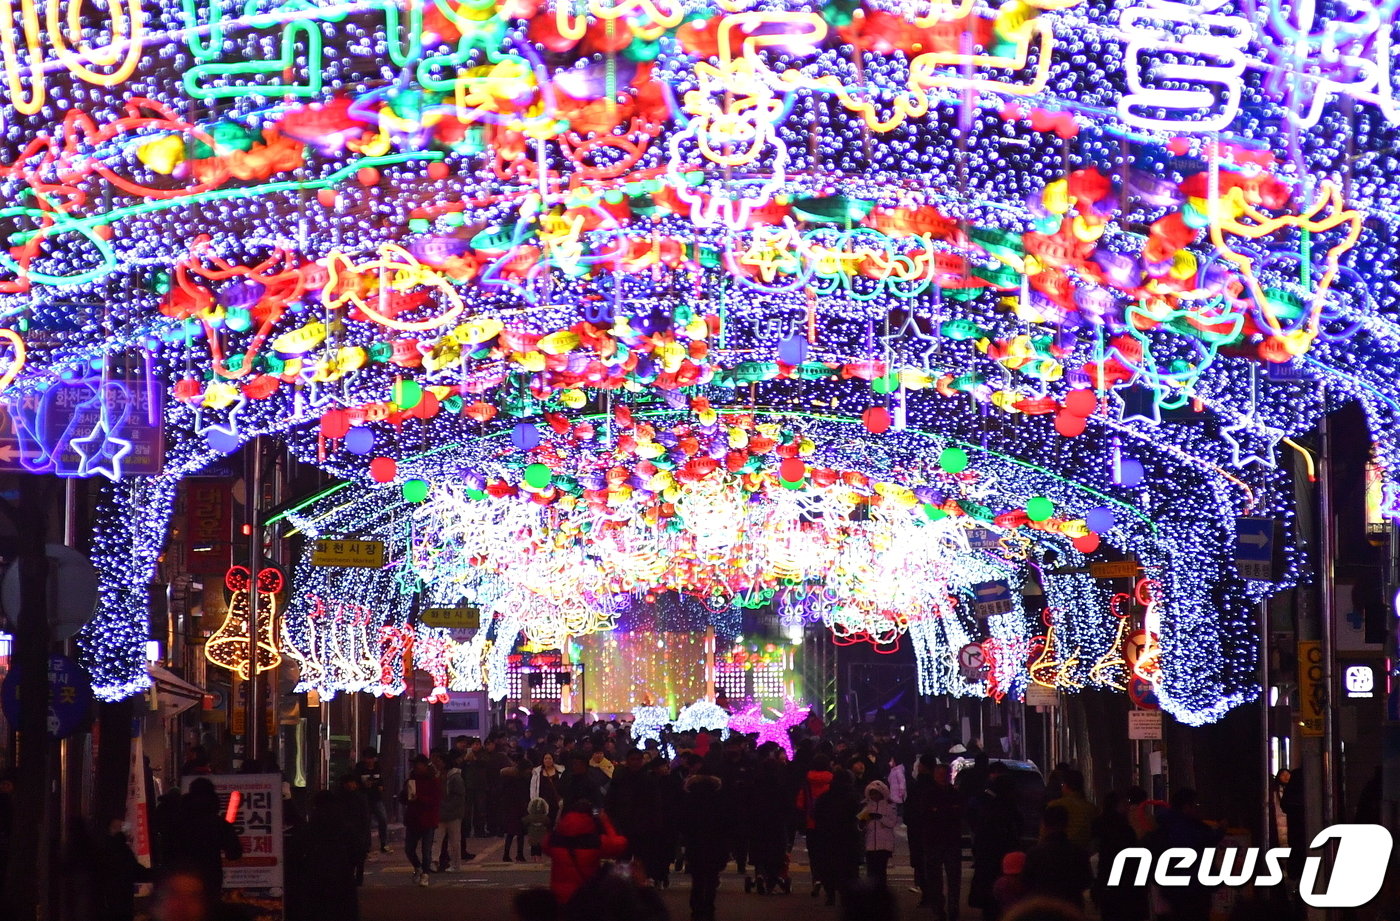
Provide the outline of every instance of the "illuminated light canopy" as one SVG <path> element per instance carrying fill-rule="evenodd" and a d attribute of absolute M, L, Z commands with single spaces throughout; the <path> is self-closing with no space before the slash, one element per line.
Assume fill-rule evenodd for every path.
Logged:
<path fill-rule="evenodd" d="M 418 642 L 451 687 L 491 686 L 516 638 L 604 628 L 635 589 L 707 586 L 703 553 L 688 573 L 677 565 L 740 520 L 762 533 L 761 579 L 706 595 L 717 609 L 768 595 L 787 622 L 822 621 L 841 642 L 914 643 L 925 692 L 1019 694 L 1041 626 L 1019 611 L 983 622 L 967 613 L 973 584 L 1004 579 L 1019 587 L 1044 557 L 1134 553 L 1157 582 L 1162 706 L 1190 723 L 1214 719 L 1252 694 L 1254 602 L 1297 578 L 1290 487 L 1278 446 L 1313 427 L 1327 400 L 1362 404 L 1388 477 L 1400 462 L 1396 150 L 1400 125 L 1384 51 L 1393 16 L 1233 3 L 988 2 L 951 7 L 887 0 L 850 4 L 369 2 L 275 7 L 119 2 L 80 14 L 74 0 L 45 0 L 4 21 L 0 159 L 0 381 L 24 469 L 104 478 L 94 556 L 103 574 L 101 610 L 81 642 L 100 697 L 114 700 L 143 686 L 147 598 L 178 481 L 260 435 L 284 442 L 298 458 L 365 487 L 343 517 L 404 547 L 386 579 L 294 573 L 287 628 L 307 682 L 402 693 L 388 654 Z M 1047 565 L 1046 592 L 1068 594 L 1054 629 L 1066 688 L 1114 671 L 1109 603 Z M 402 599 L 420 577 L 445 604 L 471 595 L 491 627 L 443 651 L 407 623 Z M 1291 549 L 1273 587 L 1233 573 L 1231 518 L 1276 517 Z M 856 574 L 885 576 L 896 562 L 929 580 L 920 597 L 862 595 Z M 566 525 L 533 556 L 504 546 L 512 524 L 545 538 L 545 513 Z M 968 683 L 951 657 L 974 641 L 997 667 Z M 374 598 L 377 623 L 312 613 Z M 60 425 L 52 406 L 81 386 L 92 403 Z M 573 572 L 567 603 L 534 591 L 559 572 Z M 861 533 L 842 544 L 821 523 L 829 513 Z M 475 581 L 462 575 L 475 551 L 492 561 Z M 745 416 L 789 430 L 791 439 L 740 423 Z M 483 544 L 452 536 L 480 521 Z M 756 497 L 750 520 L 733 498 Z"/>

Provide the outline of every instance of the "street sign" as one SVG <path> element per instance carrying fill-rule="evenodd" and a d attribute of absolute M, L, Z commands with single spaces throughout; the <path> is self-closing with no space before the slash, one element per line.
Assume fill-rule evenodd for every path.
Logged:
<path fill-rule="evenodd" d="M 985 666 L 985 651 L 979 643 L 969 643 L 961 648 L 958 655 L 959 664 L 965 672 L 980 673 Z"/>
<path fill-rule="evenodd" d="M 1327 689 L 1323 680 L 1324 674 L 1322 649 L 1320 641 L 1299 641 L 1297 645 L 1298 691 L 1298 719 L 1302 736 L 1319 737 L 1323 735 Z"/>
<path fill-rule="evenodd" d="M 1138 662 L 1149 645 L 1156 645 L 1160 643 L 1160 638 L 1155 634 L 1150 634 L 1145 630 L 1137 630 L 1132 632 L 1125 638 L 1122 653 L 1125 662 L 1130 670 L 1136 669 Z"/>
<path fill-rule="evenodd" d="M 1343 689 L 1346 697 L 1350 699 L 1369 699 L 1374 697 L 1376 690 L 1375 670 L 1372 665 L 1362 664 L 1347 664 L 1343 670 Z"/>
<path fill-rule="evenodd" d="M 1141 570 L 1140 563 L 1135 559 L 1129 559 L 1120 561 L 1091 563 L 1089 567 L 1090 574 L 1097 579 L 1134 578 L 1138 576 Z"/>
<path fill-rule="evenodd" d="M 99 593 L 99 578 L 96 569 L 87 557 L 75 550 L 62 544 L 50 543 L 45 546 L 45 554 L 48 560 L 48 619 L 53 640 L 63 640 L 72 637 L 90 620 L 96 609 Z M 18 564 L 11 564 L 5 571 L 0 584 L 0 604 L 13 622 L 20 617 L 21 592 Z"/>
<path fill-rule="evenodd" d="M 368 540 L 319 539 L 315 541 L 312 558 L 313 565 L 323 567 L 368 568 L 381 568 L 385 565 L 386 551 L 384 542 Z"/>
<path fill-rule="evenodd" d="M 1008 582 L 1004 580 L 995 580 L 972 585 L 974 596 L 974 610 L 977 617 L 984 618 L 1009 613 L 1013 608 L 1011 590 Z"/>
<path fill-rule="evenodd" d="M 1160 741 L 1163 736 L 1163 719 L 1161 710 L 1151 710 L 1140 709 L 1128 711 L 1128 739 L 1136 741 Z"/>
<path fill-rule="evenodd" d="M 1235 559 L 1237 570 L 1243 578 L 1271 582 L 1274 578 L 1275 520 L 1265 518 L 1239 518 L 1236 523 Z"/>
<path fill-rule="evenodd" d="M 966 539 L 971 550 L 995 550 L 999 548 L 1001 541 L 1000 536 L 984 528 L 978 527 L 973 527 L 966 530 Z"/>
<path fill-rule="evenodd" d="M 452 629 L 480 629 L 480 608 L 473 606 L 465 605 L 456 607 L 440 607 L 428 608 L 421 612 L 420 620 L 425 626 Z"/>
<path fill-rule="evenodd" d="M 61 382 L 40 393 L 28 393 L 0 404 L 0 471 L 48 472 L 67 477 L 139 475 L 160 474 L 164 458 L 164 431 L 159 390 L 145 377 L 122 379 L 93 377 Z"/>
<path fill-rule="evenodd" d="M 1058 691 L 1054 688 L 1050 688 L 1033 682 L 1027 685 L 1025 693 L 1025 702 L 1027 706 L 1046 708 L 1057 707 L 1059 702 Z"/>
<path fill-rule="evenodd" d="M 1151 682 L 1145 680 L 1139 676 L 1133 675 L 1129 681 L 1127 692 L 1130 699 L 1138 709 L 1160 709 L 1160 704 L 1155 691 L 1155 685 Z"/>
<path fill-rule="evenodd" d="M 66 738 L 86 722 L 90 714 L 92 699 L 91 681 L 87 673 L 74 659 L 58 655 L 50 656 L 48 670 L 48 730 L 50 737 L 57 739 Z M 12 726 L 18 723 L 20 714 L 19 692 L 21 667 L 17 664 L 10 669 L 0 690 L 0 707 Z"/>

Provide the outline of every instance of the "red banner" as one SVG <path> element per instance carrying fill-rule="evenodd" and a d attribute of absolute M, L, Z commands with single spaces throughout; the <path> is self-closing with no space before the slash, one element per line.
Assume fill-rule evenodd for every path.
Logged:
<path fill-rule="evenodd" d="M 232 497 L 228 481 L 194 479 L 185 482 L 186 498 L 186 570 L 192 574 L 221 576 L 232 566 Z"/>

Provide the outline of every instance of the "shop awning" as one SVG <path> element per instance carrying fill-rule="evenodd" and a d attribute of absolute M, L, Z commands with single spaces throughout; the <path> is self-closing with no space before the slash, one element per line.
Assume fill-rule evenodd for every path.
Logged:
<path fill-rule="evenodd" d="M 159 665 L 149 664 L 148 671 L 156 688 L 159 711 L 163 718 L 173 717 L 197 705 L 201 704 L 206 692 Z"/>

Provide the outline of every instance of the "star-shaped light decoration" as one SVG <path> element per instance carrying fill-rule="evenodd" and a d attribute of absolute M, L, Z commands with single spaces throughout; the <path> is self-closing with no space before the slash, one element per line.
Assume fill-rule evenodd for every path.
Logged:
<path fill-rule="evenodd" d="M 1277 466 L 1276 447 L 1283 433 L 1260 426 L 1253 419 L 1245 418 L 1239 422 L 1221 428 L 1221 437 L 1230 445 L 1232 454 L 1232 464 L 1237 467 L 1244 467 L 1250 464 L 1257 464 L 1273 470 Z"/>
<path fill-rule="evenodd" d="M 247 405 L 248 401 L 246 394 L 238 392 L 236 397 L 224 403 L 228 410 L 225 422 L 204 425 L 203 416 L 206 407 L 202 404 L 196 406 L 194 433 L 202 437 L 211 447 L 224 453 L 232 453 L 243 439 L 238 417 Z"/>
<path fill-rule="evenodd" d="M 1158 393 L 1155 389 L 1139 385 L 1131 385 L 1112 390 L 1112 398 L 1116 398 L 1120 405 L 1119 417 L 1121 422 L 1142 421 L 1154 426 L 1161 424 L 1161 406 Z"/>
<path fill-rule="evenodd" d="M 789 732 L 790 728 L 803 722 L 810 714 L 810 707 L 788 698 L 780 715 L 775 712 L 776 719 L 770 721 L 764 717 L 761 704 L 755 703 L 747 709 L 731 716 L 729 720 L 729 730 L 745 735 L 756 734 L 759 747 L 768 742 L 775 742 L 785 751 L 790 760 L 794 754 Z"/>
<path fill-rule="evenodd" d="M 82 438 L 74 438 L 70 444 L 79 457 L 78 475 L 82 477 L 100 474 L 114 481 L 120 479 L 122 472 L 122 460 L 133 451 L 132 441 L 114 435 L 114 427 L 105 409 L 91 432 Z"/>
<path fill-rule="evenodd" d="M 910 347 L 910 354 L 906 357 L 911 361 L 918 361 L 922 370 L 926 373 L 934 373 L 932 360 L 941 349 L 942 339 L 937 332 L 937 323 L 929 317 L 930 325 L 934 331 L 926 335 L 918 324 L 919 317 L 911 309 L 907 309 L 903 323 L 897 328 L 881 336 L 887 350 L 894 353 L 898 344 L 902 343 Z"/>
<path fill-rule="evenodd" d="M 803 261 L 800 254 L 802 241 L 793 224 L 789 221 L 778 227 L 760 225 L 753 230 L 749 246 L 735 261 L 740 265 L 757 268 L 759 278 L 766 284 L 773 283 L 777 274 L 794 275 L 802 271 Z"/>

